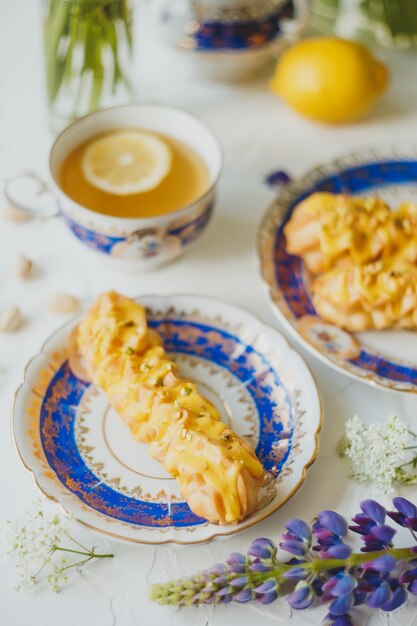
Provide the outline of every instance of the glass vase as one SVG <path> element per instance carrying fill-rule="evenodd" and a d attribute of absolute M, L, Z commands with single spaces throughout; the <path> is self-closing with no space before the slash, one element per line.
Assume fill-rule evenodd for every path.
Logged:
<path fill-rule="evenodd" d="M 387 47 L 403 49 L 410 48 L 417 45 L 417 0 L 313 0 L 312 5 L 313 27 L 323 32 L 332 32 L 337 35 L 350 38 L 358 38 L 370 43 L 374 42 Z"/>
<path fill-rule="evenodd" d="M 69 121 L 99 107 L 124 102 L 129 99 L 132 94 L 131 72 L 132 68 L 132 9 L 130 0 L 46 0 L 44 10 L 44 40 L 47 96 L 52 130 L 56 130 Z"/>

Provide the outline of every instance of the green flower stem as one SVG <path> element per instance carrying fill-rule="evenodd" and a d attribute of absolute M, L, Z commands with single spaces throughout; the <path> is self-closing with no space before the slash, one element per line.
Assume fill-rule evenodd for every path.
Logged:
<path fill-rule="evenodd" d="M 394 469 L 399 470 L 406 466 L 411 465 L 415 466 L 417 463 L 417 455 L 416 455 L 409 461 L 405 462 Z"/>
<path fill-rule="evenodd" d="M 398 548 L 387 551 L 383 550 L 365 553 L 353 553 L 346 559 L 323 559 L 317 558 L 310 562 L 303 563 L 302 568 L 316 575 L 334 569 L 341 568 L 345 568 L 349 570 L 374 560 L 388 553 L 397 560 L 409 560 L 416 559 L 417 555 L 411 548 Z M 278 564 L 280 565 L 269 572 L 252 572 L 251 575 L 255 574 L 260 577 L 259 581 L 263 582 L 271 577 L 278 578 L 288 571 L 301 566 L 298 564 Z M 258 578 L 254 579 L 254 582 L 258 583 Z M 240 574 L 235 575 L 240 577 Z"/>
<path fill-rule="evenodd" d="M 363 553 L 353 553 L 346 559 L 317 559 L 310 563 L 302 566 L 308 569 L 308 565 L 312 565 L 312 571 L 319 573 L 335 568 L 346 567 L 347 569 L 351 569 L 374 560 L 382 556 L 389 554 L 397 560 L 401 560 L 408 561 L 416 558 L 416 552 L 414 552 L 412 548 L 394 548 L 396 549 L 385 550 Z"/>
<path fill-rule="evenodd" d="M 94 549 L 90 550 L 82 551 L 66 548 L 58 546 L 52 546 L 51 550 L 54 552 L 58 551 L 71 553 L 80 555 L 85 556 L 91 558 L 113 558 L 115 554 L 108 553 L 110 554 L 99 554 L 95 553 Z"/>

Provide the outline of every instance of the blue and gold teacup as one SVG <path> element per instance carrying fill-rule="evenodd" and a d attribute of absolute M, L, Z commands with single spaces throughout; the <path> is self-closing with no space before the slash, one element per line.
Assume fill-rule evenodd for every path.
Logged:
<path fill-rule="evenodd" d="M 165 5 L 161 18 L 161 34 L 177 51 L 188 52 L 186 56 L 196 72 L 204 77 L 219 80 L 241 80 L 258 75 L 284 47 L 290 41 L 304 30 L 308 21 L 308 0 L 165 0 Z"/>
<path fill-rule="evenodd" d="M 53 194 L 54 206 L 47 216 L 60 216 L 77 239 L 86 246 L 122 269 L 147 270 L 163 265 L 177 257 L 196 241 L 208 223 L 213 209 L 216 188 L 222 165 L 222 153 L 219 143 L 207 126 L 189 113 L 166 105 L 138 103 L 98 110 L 72 122 L 57 135 L 50 150 L 49 167 L 52 183 L 47 185 L 28 172 L 18 178 L 36 178 L 41 184 L 41 192 Z M 196 153 L 205 164 L 207 171 L 207 184 L 197 199 L 186 206 L 179 206 L 177 210 L 161 215 L 157 215 L 157 208 L 153 207 L 153 216 L 128 218 L 117 216 L 117 205 L 112 215 L 102 214 L 80 204 L 66 194 L 60 186 L 59 173 L 65 159 L 77 147 L 95 136 L 109 131 L 134 128 L 158 133 L 180 141 Z M 15 178 L 9 180 L 5 189 L 6 197 L 13 205 L 30 212 L 35 212 L 34 208 L 16 200 L 12 187 L 20 181 Z M 46 215 L 42 208 L 39 213 Z"/>

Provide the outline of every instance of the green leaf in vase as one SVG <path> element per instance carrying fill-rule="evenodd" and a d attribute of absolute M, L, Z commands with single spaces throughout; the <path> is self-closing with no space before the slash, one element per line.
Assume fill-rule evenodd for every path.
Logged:
<path fill-rule="evenodd" d="M 49 0 L 47 7 L 44 30 L 45 36 L 45 55 L 49 106 L 54 105 L 61 88 L 65 86 L 67 90 L 73 89 L 73 116 L 77 113 L 81 104 L 91 109 L 99 107 L 102 98 L 106 72 L 106 60 L 111 53 L 112 61 L 110 86 L 112 94 L 116 93 L 117 85 L 123 83 L 130 92 L 131 85 L 120 64 L 120 36 L 125 44 L 124 50 L 129 54 L 131 49 L 131 14 L 129 0 Z M 118 24 L 123 28 L 119 31 Z"/>

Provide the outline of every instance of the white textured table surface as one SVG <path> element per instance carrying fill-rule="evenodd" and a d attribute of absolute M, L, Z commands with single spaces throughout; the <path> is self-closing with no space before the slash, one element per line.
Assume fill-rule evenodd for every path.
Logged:
<path fill-rule="evenodd" d="M 0 307 L 15 303 L 23 309 L 27 322 L 19 334 L 0 336 L 0 523 L 19 516 L 38 495 L 31 478 L 23 469 L 14 450 L 9 424 L 12 396 L 20 380 L 24 364 L 62 320 L 43 311 L 42 303 L 47 294 L 56 290 L 72 292 L 86 301 L 101 290 L 115 288 L 127 294 L 186 292 L 227 299 L 252 311 L 266 322 L 278 327 L 260 280 L 255 249 L 257 223 L 273 195 L 262 182 L 266 173 L 282 167 L 295 176 L 318 162 L 359 147 L 410 140 L 417 127 L 416 55 L 398 54 L 388 56 L 394 80 L 389 93 L 371 118 L 354 126 L 327 128 L 299 119 L 266 90 L 264 84 L 240 88 L 214 86 L 179 77 L 168 56 L 153 39 L 147 22 L 150 3 L 143 2 L 139 11 L 137 85 L 141 98 L 161 100 L 186 108 L 204 119 L 220 137 L 225 150 L 225 169 L 214 219 L 198 244 L 178 262 L 157 273 L 144 276 L 110 272 L 80 246 L 59 221 L 14 224 L 0 217 Z M 37 587 L 27 594 L 13 591 L 13 561 L 0 557 L 0 625 L 5 626 L 88 626 L 94 623 L 104 626 L 150 626 L 161 624 L 204 626 L 270 624 L 287 622 L 292 614 L 287 604 L 281 601 L 267 607 L 251 605 L 179 610 L 152 605 L 147 598 L 147 584 L 190 573 L 224 558 L 230 551 L 243 550 L 255 536 L 277 536 L 286 519 L 295 516 L 311 519 L 322 508 L 333 508 L 347 515 L 355 512 L 361 499 L 371 496 L 373 490 L 355 485 L 347 479 L 346 465 L 336 457 L 335 445 L 343 431 L 344 421 L 358 411 L 365 420 L 384 419 L 393 412 L 411 421 L 415 420 L 417 398 L 385 392 L 348 380 L 307 356 L 323 393 L 325 421 L 318 459 L 301 490 L 281 509 L 261 524 L 234 538 L 195 547 L 150 547 L 113 543 L 79 528 L 79 536 L 117 554 L 113 561 L 96 563 L 73 577 L 71 584 L 59 595 Z M 44 174 L 50 137 L 46 129 L 42 65 L 40 3 L 24 0 L 2 1 L 0 27 L 0 177 L 27 166 Z M 20 251 L 34 259 L 41 270 L 39 277 L 27 283 L 18 283 L 11 275 L 11 263 Z M 390 616 L 374 614 L 369 624 L 417 624 L 416 604 L 411 604 Z M 320 623 L 325 613 L 323 608 L 296 613 L 290 621 L 295 626 Z M 416 500 L 417 489 L 409 489 L 408 495 Z M 47 508 L 54 511 L 54 505 L 45 502 Z"/>

